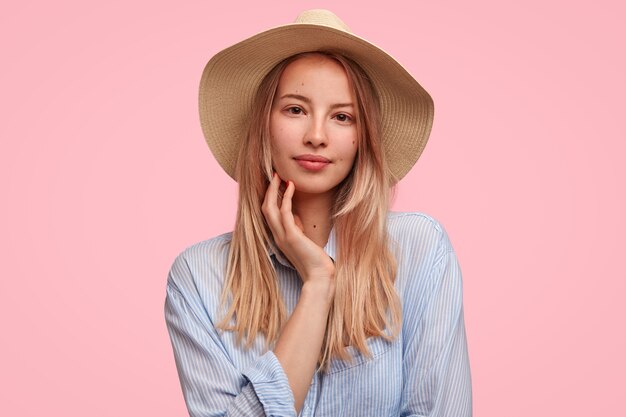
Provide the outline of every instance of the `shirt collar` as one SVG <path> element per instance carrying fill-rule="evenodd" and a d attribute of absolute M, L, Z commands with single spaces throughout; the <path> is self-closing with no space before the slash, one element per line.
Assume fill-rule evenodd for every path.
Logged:
<path fill-rule="evenodd" d="M 268 250 L 270 257 L 274 256 L 273 257 L 279 262 L 283 265 L 292 269 L 295 269 L 289 261 L 276 246 L 272 238 L 271 240 L 270 238 Z M 323 248 L 325 252 L 332 260 L 334 263 L 336 260 L 336 243 L 335 230 L 334 225 L 330 232 L 328 240 L 326 244 Z"/>

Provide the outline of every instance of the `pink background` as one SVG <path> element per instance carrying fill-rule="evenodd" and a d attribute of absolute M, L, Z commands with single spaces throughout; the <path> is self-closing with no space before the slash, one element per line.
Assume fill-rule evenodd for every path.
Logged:
<path fill-rule="evenodd" d="M 325 7 L 335 11 L 355 32 L 383 47 L 405 65 L 436 99 L 436 119 L 430 142 L 416 167 L 401 183 L 393 208 L 426 212 L 445 224 L 463 269 L 466 323 L 471 361 L 475 416 L 622 415 L 626 366 L 624 237 L 626 233 L 624 182 L 626 69 L 624 9 L 620 1 L 405 1 L 387 0 L 373 6 L 361 1 L 234 2 L 217 7 L 206 1 L 91 1 L 15 2 L 3 6 L 0 15 L 1 80 L 0 229 L 3 275 L 1 279 L 0 416 L 182 416 L 186 413 L 163 316 L 165 280 L 174 257 L 188 245 L 232 229 L 237 188 L 215 162 L 202 138 L 197 112 L 197 86 L 205 62 L 220 49 L 264 29 L 292 21 L 303 8 Z"/>

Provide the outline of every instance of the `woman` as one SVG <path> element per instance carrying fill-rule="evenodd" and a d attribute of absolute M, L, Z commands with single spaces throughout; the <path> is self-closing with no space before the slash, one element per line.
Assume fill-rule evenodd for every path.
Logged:
<path fill-rule="evenodd" d="M 446 231 L 435 219 L 422 213 L 389 213 L 388 204 L 390 187 L 406 174 L 424 149 L 432 123 L 432 100 L 419 84 L 388 54 L 353 34 L 335 15 L 322 9 L 303 12 L 294 23 L 265 31 L 218 53 L 207 63 L 200 86 L 200 114 L 205 137 L 218 162 L 239 184 L 239 208 L 234 231 L 186 248 L 175 260 L 168 277 L 165 315 L 185 400 L 191 416 L 418 416 L 471 416 L 471 384 L 463 317 L 461 273 Z"/>

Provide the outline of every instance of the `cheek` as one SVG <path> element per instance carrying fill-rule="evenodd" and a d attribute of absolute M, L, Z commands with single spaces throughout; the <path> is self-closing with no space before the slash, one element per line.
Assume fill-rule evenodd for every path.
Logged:
<path fill-rule="evenodd" d="M 270 142 L 274 148 L 278 143 L 283 133 L 283 129 L 279 122 L 273 113 L 271 113 L 270 118 L 269 128 L 270 138 Z"/>
<path fill-rule="evenodd" d="M 270 142 L 272 146 L 272 153 L 280 153 L 280 151 L 285 149 L 289 144 L 290 130 L 283 124 L 277 123 L 270 126 Z"/>
<path fill-rule="evenodd" d="M 272 134 L 270 138 L 270 153 L 272 161 L 272 165 L 274 169 L 281 177 L 285 174 L 284 170 L 287 157 L 288 151 L 285 146 L 284 141 L 280 140 L 283 138 L 280 135 Z"/>
<path fill-rule="evenodd" d="M 358 149 L 357 139 L 354 137 L 350 137 L 344 142 L 344 146 L 342 147 L 342 151 L 343 159 L 353 162 L 356 156 Z"/>
<path fill-rule="evenodd" d="M 272 158 L 273 157 L 277 156 L 278 152 L 282 148 L 281 143 L 282 129 L 272 123 L 270 123 L 269 131 L 270 135 L 270 139 L 269 140 Z"/>
<path fill-rule="evenodd" d="M 285 144 L 283 138 L 280 134 L 272 134 L 270 138 L 270 145 L 272 158 L 275 159 L 282 157 L 280 156 L 285 153 Z"/>

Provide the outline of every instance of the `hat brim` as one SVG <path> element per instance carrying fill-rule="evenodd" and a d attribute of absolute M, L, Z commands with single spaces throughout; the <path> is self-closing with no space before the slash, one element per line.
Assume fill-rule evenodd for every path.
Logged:
<path fill-rule="evenodd" d="M 427 142 L 432 126 L 434 111 L 432 98 L 401 64 L 379 47 L 355 35 L 332 27 L 315 24 L 292 23 L 264 31 L 219 52 L 205 66 L 200 82 L 199 107 L 202 130 L 208 145 L 218 162 L 228 175 L 234 178 L 238 150 L 246 136 L 247 118 L 250 113 L 255 93 L 266 74 L 277 64 L 288 57 L 297 53 L 330 49 L 338 52 L 357 62 L 369 76 L 380 100 L 381 108 L 381 134 L 389 167 L 396 180 L 403 178 L 420 156 Z"/>

